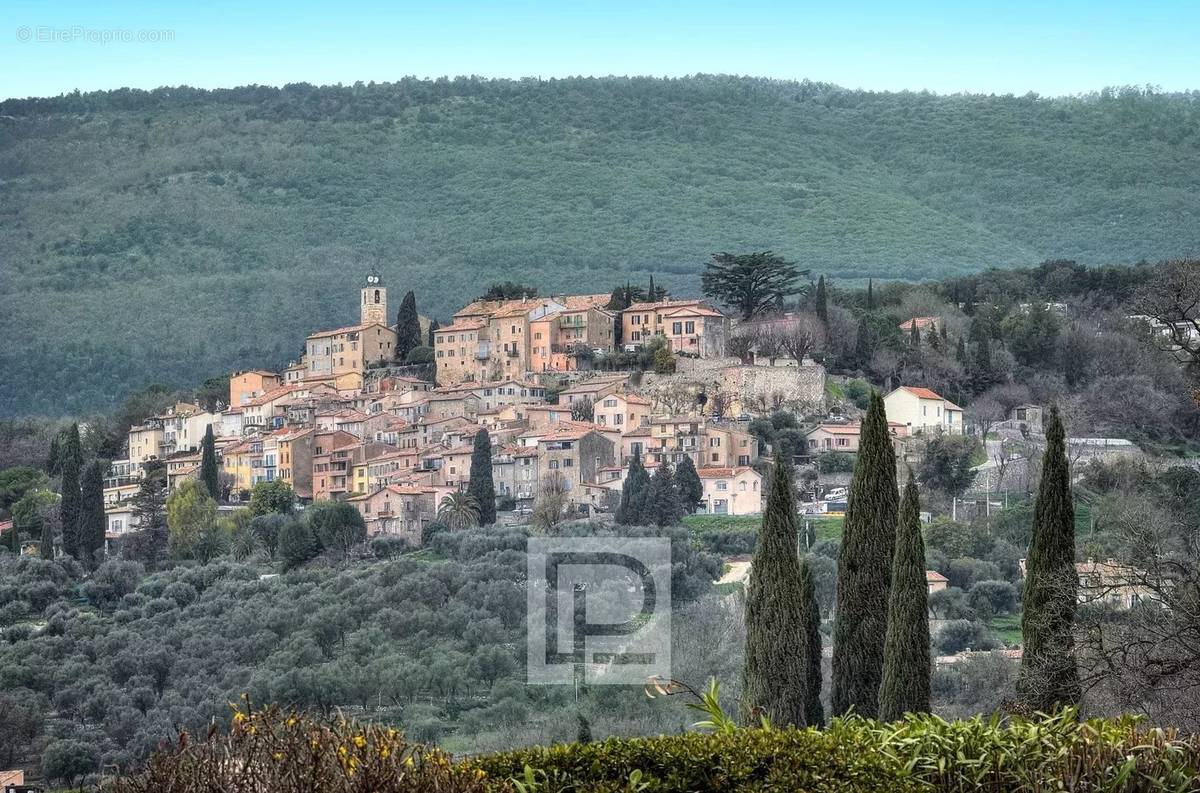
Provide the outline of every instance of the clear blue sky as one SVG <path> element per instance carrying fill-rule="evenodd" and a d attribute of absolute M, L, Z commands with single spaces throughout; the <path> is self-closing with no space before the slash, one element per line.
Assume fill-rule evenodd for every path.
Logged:
<path fill-rule="evenodd" d="M 296 82 L 329 83 L 467 74 L 487 76 L 676 75 L 709 72 L 827 81 L 850 87 L 1056 95 L 1092 91 L 1108 85 L 1153 84 L 1172 91 L 1200 87 L 1200 0 L 1032 0 L 932 2 L 925 0 L 844 0 L 824 3 L 751 0 L 560 2 L 447 0 L 423 2 L 364 0 L 336 3 L 263 0 L 116 2 L 101 0 L 0 0 L 0 98 L 53 95 L 67 91 L 185 84 L 206 87 Z M 131 41 L 102 40 L 115 35 Z"/>

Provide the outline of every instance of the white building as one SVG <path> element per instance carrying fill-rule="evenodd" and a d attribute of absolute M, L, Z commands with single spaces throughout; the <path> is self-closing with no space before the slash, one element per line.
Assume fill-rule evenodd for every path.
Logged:
<path fill-rule="evenodd" d="M 917 387 L 901 386 L 884 397 L 884 402 L 888 421 L 905 425 L 909 434 L 941 430 L 953 434 L 961 434 L 963 430 L 963 409 L 929 389 Z"/>

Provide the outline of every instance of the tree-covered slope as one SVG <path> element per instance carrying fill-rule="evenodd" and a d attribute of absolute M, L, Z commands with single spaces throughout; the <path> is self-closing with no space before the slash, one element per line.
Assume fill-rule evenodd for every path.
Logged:
<path fill-rule="evenodd" d="M 838 279 L 935 276 L 1062 257 L 1098 264 L 1175 256 L 1200 249 L 1200 131 L 1197 94 L 1157 95 L 1128 91 L 1071 99 L 865 93 L 821 85 L 721 77 L 676 80 L 421 81 L 325 88 L 124 91 L 0 102 L 0 322 L 6 342 L 0 354 L 0 413 L 61 413 L 107 407 L 132 387 L 152 381 L 190 382 L 235 366 L 279 364 L 298 354 L 304 333 L 354 319 L 359 277 L 377 264 L 397 300 L 413 287 L 422 313 L 443 317 L 495 279 L 521 280 L 548 290 L 601 290 L 651 273 L 677 293 L 695 293 L 700 269 L 713 251 L 771 248 Z"/>

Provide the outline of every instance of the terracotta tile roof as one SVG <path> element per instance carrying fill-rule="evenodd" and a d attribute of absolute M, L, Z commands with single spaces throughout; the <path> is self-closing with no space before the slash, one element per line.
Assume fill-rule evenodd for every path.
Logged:
<path fill-rule="evenodd" d="M 440 327 L 435 331 L 435 335 L 445 332 L 461 332 L 478 330 L 484 327 L 486 323 L 482 320 L 468 320 L 460 320 L 448 326 Z"/>
<path fill-rule="evenodd" d="M 721 312 L 703 305 L 697 304 L 693 306 L 683 306 L 663 312 L 663 317 L 692 316 L 722 317 L 724 316 Z"/>
<path fill-rule="evenodd" d="M 859 435 L 861 431 L 861 424 L 850 424 L 846 425 L 836 424 L 821 424 L 808 431 L 808 435 L 819 430 L 836 435 Z"/>
<path fill-rule="evenodd" d="M 940 395 L 928 388 L 918 387 L 900 386 L 898 390 L 905 390 L 922 399 L 940 400 L 945 401 Z"/>
<path fill-rule="evenodd" d="M 252 399 L 243 404 L 243 408 L 251 406 L 260 406 L 280 399 L 297 390 L 298 386 L 294 384 L 283 385 L 266 392 L 258 397 Z"/>
<path fill-rule="evenodd" d="M 926 316 L 924 317 L 916 317 L 906 320 L 898 325 L 899 329 L 911 332 L 913 323 L 916 323 L 918 330 L 925 330 L 929 325 L 937 322 L 939 318 L 935 317 Z"/>
<path fill-rule="evenodd" d="M 374 323 L 368 323 L 343 327 L 311 334 L 306 338 L 310 339 L 327 337 L 362 331 L 372 326 L 387 327 L 381 323 Z"/>
<path fill-rule="evenodd" d="M 648 425 L 642 425 L 623 433 L 623 437 L 639 437 L 650 436 L 652 428 Z"/>
<path fill-rule="evenodd" d="M 949 579 L 943 575 L 935 571 L 930 570 L 926 570 L 925 575 L 927 583 L 936 582 L 948 582 Z"/>
<path fill-rule="evenodd" d="M 604 308 L 611 301 L 611 294 L 592 294 L 590 295 L 565 295 L 554 297 L 556 301 L 565 306 L 567 310 L 571 312 L 593 308 Z"/>
<path fill-rule="evenodd" d="M 671 300 L 660 302 L 644 302 L 631 304 L 625 311 L 639 312 L 662 310 L 687 306 L 696 306 L 703 302 L 699 299 L 693 299 L 689 300 Z"/>
<path fill-rule="evenodd" d="M 753 469 L 748 466 L 742 466 L 740 467 L 702 467 L 696 470 L 701 479 L 729 478 L 734 477 Z"/>

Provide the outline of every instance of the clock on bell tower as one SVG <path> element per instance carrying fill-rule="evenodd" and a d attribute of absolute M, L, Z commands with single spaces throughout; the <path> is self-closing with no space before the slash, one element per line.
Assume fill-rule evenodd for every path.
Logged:
<path fill-rule="evenodd" d="M 388 327 L 387 301 L 386 289 L 377 270 L 373 270 L 366 277 L 364 285 L 361 290 L 361 324 L 378 323 Z"/>

